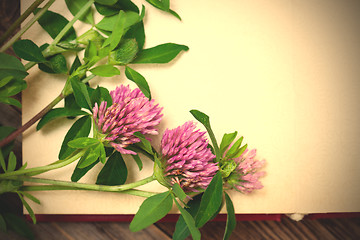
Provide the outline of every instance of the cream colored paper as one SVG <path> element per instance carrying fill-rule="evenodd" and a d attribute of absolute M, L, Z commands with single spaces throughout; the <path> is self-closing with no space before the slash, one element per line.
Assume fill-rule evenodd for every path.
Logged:
<path fill-rule="evenodd" d="M 258 158 L 268 160 L 265 168 L 267 175 L 262 178 L 264 188 L 249 195 L 231 192 L 237 213 L 296 213 L 345 212 L 360 211 L 360 164 L 359 135 L 360 109 L 358 104 L 360 88 L 359 75 L 360 43 L 360 3 L 356 1 L 321 1 L 279 0 L 271 1 L 259 0 L 251 1 L 229 0 L 224 1 L 206 0 L 173 0 L 170 6 L 182 16 L 181 22 L 172 16 L 154 9 L 144 1 L 136 0 L 137 5 L 146 5 L 145 30 L 147 35 L 146 48 L 167 42 L 189 45 L 190 51 L 181 54 L 173 63 L 162 65 L 131 65 L 146 77 L 150 85 L 153 97 L 164 107 L 164 119 L 160 126 L 160 135 L 167 128 L 172 128 L 193 119 L 188 110 L 199 109 L 209 115 L 216 136 L 219 142 L 223 134 L 238 130 L 250 147 L 258 149 Z M 77 191 L 37 192 L 41 205 L 32 205 L 36 213 L 55 214 L 127 214 L 136 212 L 143 199 L 119 194 Z M 73 121 L 57 119 L 37 133 L 33 128 L 25 133 L 23 139 L 23 160 L 31 167 L 47 164 L 57 160 L 57 156 L 63 137 Z M 43 74 L 35 66 L 27 79 L 29 87 L 23 94 L 23 123 L 28 120 L 54 98 L 62 88 L 65 80 L 60 76 Z M 130 158 L 126 161 L 130 168 L 129 182 L 151 175 L 153 162 L 144 160 L 144 169 L 140 174 Z M 119 84 L 131 84 L 122 73 L 121 77 L 91 80 L 92 85 L 100 84 L 112 89 Z M 39 45 L 51 40 L 36 24 L 24 37 L 32 39 Z M 66 168 L 42 174 L 42 177 L 69 180 L 75 164 Z M 57 2 L 51 9 L 71 18 L 62 0 Z M 100 164 L 80 181 L 94 183 Z M 162 187 L 152 182 L 147 190 L 162 191 Z M 84 32 L 83 24 L 76 23 L 78 33 Z M 22 0 L 24 10 L 32 1 Z"/>

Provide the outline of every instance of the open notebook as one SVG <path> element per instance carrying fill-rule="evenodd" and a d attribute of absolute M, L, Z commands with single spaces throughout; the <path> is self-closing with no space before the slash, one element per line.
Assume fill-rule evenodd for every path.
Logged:
<path fill-rule="evenodd" d="M 231 192 L 237 214 L 360 212 L 360 160 L 359 135 L 360 109 L 358 104 L 360 88 L 360 69 L 358 65 L 360 58 L 360 21 L 359 17 L 360 3 L 352 1 L 322 1 L 278 0 L 269 2 L 264 0 L 249 1 L 229 0 L 224 1 L 206 0 L 173 0 L 171 7 L 182 17 L 182 21 L 155 9 L 144 1 L 136 0 L 135 4 L 146 6 L 145 28 L 147 49 L 162 43 L 171 42 L 188 45 L 190 50 L 181 54 L 173 63 L 162 65 L 133 65 L 148 81 L 154 98 L 163 108 L 164 118 L 159 127 L 161 135 L 166 128 L 174 128 L 193 118 L 188 110 L 197 109 L 209 115 L 216 136 L 219 142 L 223 134 L 238 131 L 250 148 L 258 148 L 258 159 L 267 159 L 264 169 L 267 174 L 262 180 L 264 188 L 249 195 Z M 31 204 L 36 214 L 134 214 L 143 200 L 139 197 L 110 193 L 75 191 L 34 192 L 41 201 L 41 205 Z M 63 137 L 74 121 L 68 120 L 55 120 L 38 132 L 33 127 L 23 135 L 23 160 L 30 167 L 41 166 L 56 161 Z M 23 123 L 29 119 L 60 93 L 65 80 L 56 75 L 43 74 L 35 66 L 27 80 L 28 86 L 23 95 Z M 124 69 L 120 68 L 122 75 L 112 78 L 96 78 L 91 81 L 92 86 L 100 84 L 112 90 L 119 84 L 134 86 L 124 75 Z M 132 159 L 126 159 L 129 170 L 129 182 L 151 175 L 153 162 L 145 160 L 141 176 Z M 50 37 L 37 25 L 22 38 L 29 38 L 39 45 L 50 41 Z M 44 173 L 42 177 L 69 180 L 75 163 L 63 169 Z M 57 1 L 50 9 L 71 19 L 63 1 Z M 94 183 L 100 168 L 100 164 L 79 181 Z M 152 191 L 163 191 L 163 187 L 155 182 L 142 187 Z M 77 23 L 75 26 L 79 34 L 84 32 L 83 24 Z M 22 0 L 23 11 L 32 1 Z"/>

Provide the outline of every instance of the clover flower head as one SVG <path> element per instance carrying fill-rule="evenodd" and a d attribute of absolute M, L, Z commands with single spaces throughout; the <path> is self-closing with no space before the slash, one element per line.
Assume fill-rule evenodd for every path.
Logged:
<path fill-rule="evenodd" d="M 246 149 L 243 154 L 239 155 L 241 156 L 233 160 L 238 164 L 235 170 L 235 174 L 236 178 L 232 185 L 239 191 L 243 193 L 250 193 L 254 190 L 263 188 L 263 186 L 259 179 L 261 177 L 265 175 L 265 171 L 259 171 L 259 169 L 263 167 L 265 163 L 265 159 L 260 161 L 255 159 L 256 153 L 256 149 L 250 150 Z"/>
<path fill-rule="evenodd" d="M 215 156 L 208 147 L 208 139 L 204 136 L 206 133 L 199 130 L 195 130 L 196 126 L 193 122 L 190 121 L 174 129 L 168 129 L 165 131 L 161 141 L 161 149 L 162 159 L 164 163 L 165 171 L 164 175 L 169 178 L 172 185 L 178 183 L 185 192 L 197 192 L 201 189 L 206 189 L 219 168 L 217 164 L 213 162 Z"/>
<path fill-rule="evenodd" d="M 163 115 L 161 114 L 162 108 L 155 104 L 154 100 L 150 100 L 144 96 L 144 94 L 137 88 L 132 90 L 127 86 L 122 85 L 110 92 L 113 101 L 112 105 L 107 108 L 107 102 L 105 101 L 101 102 L 100 107 L 96 102 L 93 111 L 93 118 L 98 128 L 99 132 L 105 135 L 105 140 L 109 142 L 111 146 L 121 153 L 124 154 L 131 154 L 136 155 L 136 153 L 126 148 L 130 145 L 141 141 L 133 133 L 139 132 L 142 134 L 157 135 L 159 131 L 154 127 L 159 124 Z"/>

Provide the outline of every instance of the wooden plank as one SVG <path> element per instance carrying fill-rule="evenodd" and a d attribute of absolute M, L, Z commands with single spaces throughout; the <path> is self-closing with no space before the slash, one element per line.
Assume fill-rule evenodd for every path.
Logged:
<path fill-rule="evenodd" d="M 0 103 L 0 126 L 8 126 L 12 127 L 17 128 L 21 126 L 21 112 L 20 112 L 13 107 L 11 106 Z M 15 140 L 13 150 L 17 158 L 18 162 L 18 167 L 21 166 L 22 160 L 21 162 L 22 157 L 21 152 L 22 154 L 22 135 L 19 135 Z"/>
<path fill-rule="evenodd" d="M 1 18 L 0 25 L 0 35 L 2 35 L 20 15 L 20 0 L 1 0 L 0 3 L 0 20 Z M 9 54 L 14 55 L 14 53 L 12 49 L 11 48 L 5 51 L 5 52 Z"/>
<path fill-rule="evenodd" d="M 20 15 L 20 0 L 2 0 L 0 3 L 0 36 L 5 33 L 5 32 L 11 25 Z M 13 127 L 17 128 L 21 126 L 21 109 L 16 107 L 0 103 L 0 125 Z M 21 164 L 21 159 L 22 147 L 21 143 L 22 139 L 21 135 L 15 139 L 14 147 L 14 151 L 16 156 L 18 160 L 18 166 L 22 165 Z M 5 52 L 11 55 L 15 55 L 11 47 Z M 21 94 L 17 94 L 14 98 L 21 101 Z"/>
<path fill-rule="evenodd" d="M 123 239 L 130 240 L 170 240 L 171 238 L 155 226 L 151 226 L 141 231 L 134 233 L 129 230 L 129 223 L 118 222 L 100 223 L 83 223 L 61 222 L 50 222 L 46 223 L 42 222 L 31 226 L 35 235 L 35 239 L 40 240 L 75 240 L 79 239 L 94 240 L 119 240 Z M 17 240 L 22 240 L 24 238 L 9 231 L 7 234 L 0 231 L 0 239 Z"/>
<path fill-rule="evenodd" d="M 145 229 L 135 233 L 130 231 L 129 228 L 129 223 L 97 223 L 96 226 L 101 229 L 102 229 L 105 234 L 112 237 L 110 238 L 113 239 L 128 239 L 130 240 L 135 239 L 133 240 L 140 239 L 162 239 L 166 240 L 171 239 L 163 232 L 153 225 Z"/>
<path fill-rule="evenodd" d="M 297 222 L 294 221 L 288 218 L 283 218 L 281 222 L 273 221 L 238 221 L 235 229 L 230 239 L 242 239 L 246 240 L 257 239 L 330 239 L 360 239 L 360 218 L 325 219 L 321 219 L 313 220 L 307 219 Z M 209 222 L 201 229 L 202 239 L 222 239 L 225 227 L 225 222 Z M 158 223 L 155 225 L 163 231 L 171 236 L 175 229 L 175 223 Z M 191 240 L 190 236 L 187 240 Z"/>

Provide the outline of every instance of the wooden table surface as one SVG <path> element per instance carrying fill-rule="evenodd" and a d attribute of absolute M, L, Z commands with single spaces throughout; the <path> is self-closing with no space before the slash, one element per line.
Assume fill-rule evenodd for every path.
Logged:
<path fill-rule="evenodd" d="M 321 219 L 313 220 L 307 219 L 297 222 L 285 217 L 280 222 L 276 221 L 239 221 L 231 239 L 355 239 L 360 239 L 360 218 L 339 218 Z M 140 232 L 134 233 L 129 230 L 129 223 L 119 222 L 41 222 L 34 225 L 29 223 L 37 239 L 71 240 L 82 239 L 90 240 L 139 239 L 170 239 L 175 227 L 175 222 L 157 223 Z M 0 36 L 19 15 L 20 4 L 18 0 L 0 0 Z M 0 104 L 0 125 L 19 127 L 21 123 L 21 109 Z M 225 228 L 225 222 L 210 222 L 201 229 L 202 239 L 221 239 Z M 0 239 L 25 239 L 11 232 L 6 233 L 0 232 Z M 18 158 L 21 162 L 21 136 L 15 141 L 15 151 Z M 6 51 L 11 54 L 12 50 Z"/>

